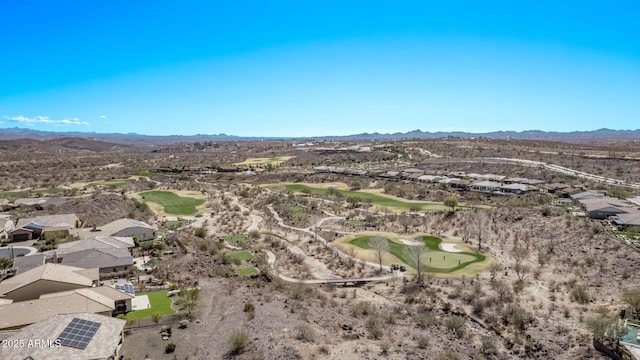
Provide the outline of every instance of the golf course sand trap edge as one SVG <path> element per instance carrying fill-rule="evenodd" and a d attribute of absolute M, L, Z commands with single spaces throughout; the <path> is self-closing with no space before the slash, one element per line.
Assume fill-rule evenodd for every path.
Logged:
<path fill-rule="evenodd" d="M 464 251 L 456 247 L 456 244 L 452 243 L 446 243 L 442 242 L 441 244 L 440 242 L 440 246 L 443 251 L 455 253 L 460 252 Z"/>
<path fill-rule="evenodd" d="M 397 239 L 401 242 L 406 245 L 411 246 L 420 246 L 425 244 L 422 242 L 417 241 L 413 240 L 403 239 Z"/>

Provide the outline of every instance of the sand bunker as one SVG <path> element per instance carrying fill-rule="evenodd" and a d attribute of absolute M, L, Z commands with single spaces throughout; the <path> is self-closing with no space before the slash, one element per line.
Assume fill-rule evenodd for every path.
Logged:
<path fill-rule="evenodd" d="M 413 240 L 403 239 L 399 239 L 403 244 L 411 246 L 417 246 L 424 245 L 424 243 L 422 242 L 417 241 Z"/>
<path fill-rule="evenodd" d="M 461 252 L 464 251 L 456 247 L 456 244 L 450 243 L 441 243 L 440 245 L 443 251 L 456 253 L 457 252 Z"/>

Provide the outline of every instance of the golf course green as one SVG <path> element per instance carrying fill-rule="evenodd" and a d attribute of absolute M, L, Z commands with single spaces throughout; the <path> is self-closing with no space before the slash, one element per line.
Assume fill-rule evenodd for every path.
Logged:
<path fill-rule="evenodd" d="M 206 200 L 202 199 L 198 199 L 191 197 L 182 197 L 171 191 L 147 191 L 139 194 L 144 201 L 152 202 L 160 205 L 164 207 L 164 213 L 172 215 L 192 215 L 197 213 L 196 207 L 203 204 Z"/>
<path fill-rule="evenodd" d="M 441 249 L 440 245 L 443 241 L 439 238 L 431 236 L 421 236 L 414 239 L 408 240 L 410 244 L 404 243 L 384 237 L 388 244 L 388 252 L 412 268 L 417 269 L 417 266 L 413 260 L 407 253 L 407 248 L 424 243 L 426 250 L 422 258 L 422 272 L 445 273 L 451 273 L 463 269 L 471 264 L 481 262 L 487 259 L 485 255 L 469 252 L 451 252 Z M 371 250 L 370 240 L 374 235 L 363 235 L 349 241 L 349 243 L 363 249 Z"/>
<path fill-rule="evenodd" d="M 320 187 L 298 184 L 274 184 L 265 186 L 272 190 L 278 190 L 282 188 L 290 191 L 318 195 L 323 195 L 338 194 L 347 197 L 357 197 L 361 202 L 383 207 L 394 208 L 406 210 L 417 209 L 421 211 L 438 211 L 447 210 L 450 208 L 443 205 L 443 203 L 403 200 L 388 196 L 362 191 L 356 191 L 333 188 Z M 467 208 L 464 206 L 459 206 L 456 208 Z"/>

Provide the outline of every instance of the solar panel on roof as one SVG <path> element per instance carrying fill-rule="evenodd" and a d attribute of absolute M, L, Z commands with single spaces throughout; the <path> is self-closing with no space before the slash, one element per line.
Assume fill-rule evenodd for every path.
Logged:
<path fill-rule="evenodd" d="M 61 345 L 80 349 L 84 350 L 92 340 L 98 329 L 101 325 L 101 323 L 86 320 L 77 318 L 73 318 L 71 322 L 67 326 L 58 337 Z"/>

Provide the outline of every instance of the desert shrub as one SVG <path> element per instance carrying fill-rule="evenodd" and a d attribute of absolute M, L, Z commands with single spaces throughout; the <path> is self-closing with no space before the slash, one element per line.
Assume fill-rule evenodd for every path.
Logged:
<path fill-rule="evenodd" d="M 396 320 L 396 317 L 394 313 L 392 312 L 387 312 L 382 315 L 382 316 L 385 322 L 386 323 L 390 325 L 394 325 Z"/>
<path fill-rule="evenodd" d="M 382 337 L 383 335 L 383 330 L 381 322 L 379 317 L 375 315 L 370 315 L 367 322 L 367 329 L 372 338 L 376 339 L 376 340 Z"/>
<path fill-rule="evenodd" d="M 525 330 L 528 323 L 532 320 L 530 314 L 523 308 L 518 305 L 511 304 L 507 304 L 503 309 L 502 313 L 502 317 L 503 323 L 513 325 L 517 329 L 521 330 Z"/>
<path fill-rule="evenodd" d="M 450 316 L 445 319 L 444 324 L 447 329 L 455 334 L 458 338 L 462 338 L 464 336 L 465 332 L 465 322 L 464 318 L 457 316 Z"/>
<path fill-rule="evenodd" d="M 426 328 L 434 325 L 438 322 L 435 316 L 429 313 L 421 313 L 416 316 L 416 321 L 419 327 L 424 328 Z"/>
<path fill-rule="evenodd" d="M 170 343 L 166 345 L 165 349 L 165 353 L 170 354 L 168 353 L 172 353 L 175 351 L 176 345 L 174 343 Z"/>
<path fill-rule="evenodd" d="M 195 229 L 194 235 L 200 238 L 205 238 L 207 234 L 207 229 L 203 227 L 202 227 Z"/>
<path fill-rule="evenodd" d="M 315 336 L 315 332 L 311 326 L 306 323 L 302 323 L 297 326 L 296 327 L 296 338 L 299 340 L 311 342 L 314 340 Z"/>
<path fill-rule="evenodd" d="M 249 336 L 245 331 L 241 330 L 234 330 L 230 335 L 228 339 L 232 354 L 239 354 L 243 352 L 247 347 L 249 343 Z"/>
<path fill-rule="evenodd" d="M 375 310 L 370 302 L 365 301 L 361 301 L 351 307 L 351 315 L 355 317 L 370 315 L 375 313 Z"/>
<path fill-rule="evenodd" d="M 572 292 L 572 296 L 575 301 L 582 304 L 588 303 L 590 300 L 590 296 L 586 286 L 582 285 L 578 285 L 573 288 Z"/>
<path fill-rule="evenodd" d="M 292 284 L 289 290 L 289 296 L 293 299 L 299 300 L 303 299 L 305 293 L 305 289 L 304 285 L 300 284 Z"/>
<path fill-rule="evenodd" d="M 250 302 L 246 303 L 245 303 L 243 312 L 254 312 L 255 310 L 255 305 Z"/>
<path fill-rule="evenodd" d="M 416 341 L 419 348 L 427 348 L 430 344 L 429 339 L 426 337 L 421 335 L 417 337 Z"/>
<path fill-rule="evenodd" d="M 482 352 L 486 354 L 495 354 L 496 352 L 496 347 L 493 342 L 491 338 L 488 336 L 482 336 L 481 339 Z"/>
<path fill-rule="evenodd" d="M 199 250 L 202 252 L 206 252 L 208 249 L 208 243 L 205 241 L 201 241 L 199 245 Z"/>

